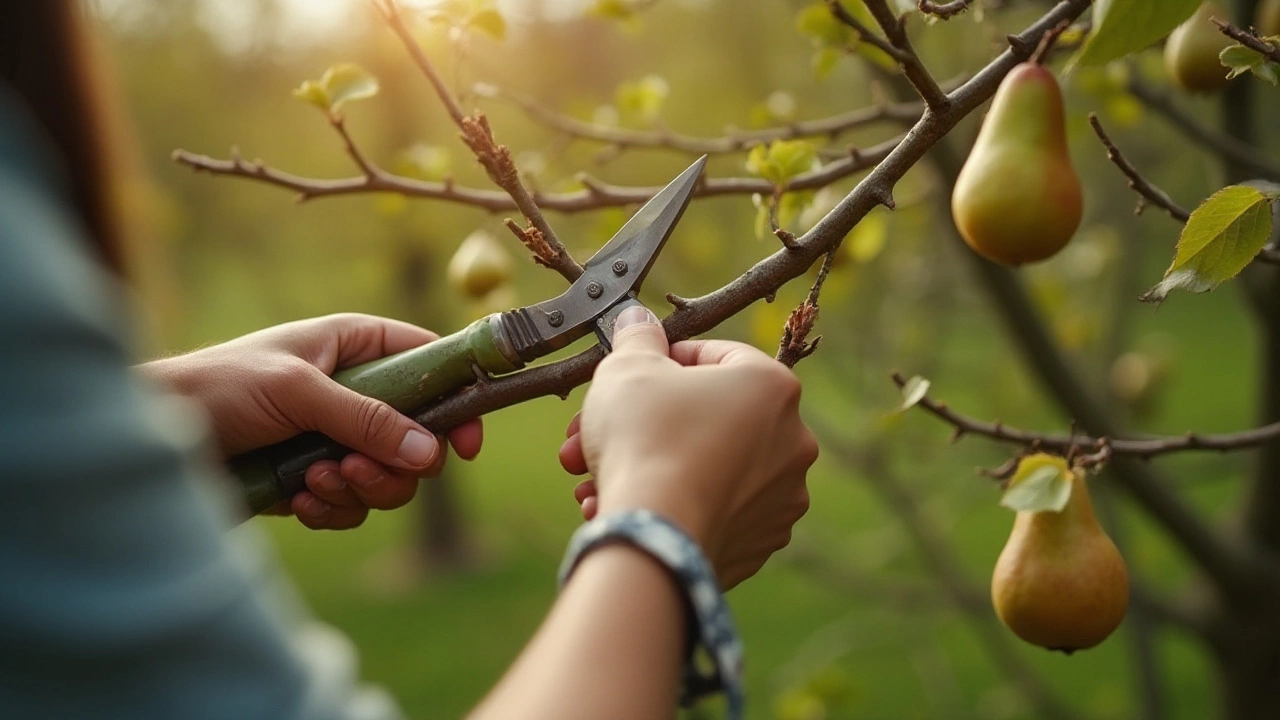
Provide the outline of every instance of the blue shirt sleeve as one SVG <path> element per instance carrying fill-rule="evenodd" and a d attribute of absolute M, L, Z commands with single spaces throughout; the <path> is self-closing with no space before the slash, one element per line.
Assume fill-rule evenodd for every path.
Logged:
<path fill-rule="evenodd" d="M 132 374 L 123 331 L 123 293 L 93 261 L 38 149 L 41 141 L 0 90 L 0 718 L 104 718 L 208 720 L 314 720 L 351 717 L 324 688 L 247 564 L 229 546 L 227 502 L 215 492 L 223 481 L 207 453 L 202 418 L 181 400 L 156 393 Z"/>

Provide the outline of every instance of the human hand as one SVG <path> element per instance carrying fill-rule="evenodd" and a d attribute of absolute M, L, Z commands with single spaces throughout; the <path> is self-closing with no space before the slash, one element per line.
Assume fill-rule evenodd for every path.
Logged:
<path fill-rule="evenodd" d="M 303 525 L 315 529 L 348 529 L 362 524 L 370 509 L 393 509 L 408 503 L 416 493 L 419 478 L 438 475 L 444 464 L 449 441 L 462 458 L 471 459 L 479 452 L 483 434 L 479 419 L 464 424 L 438 438 L 383 402 L 366 397 L 335 383 L 329 376 L 337 370 L 384 357 L 438 339 L 436 334 L 406 323 L 361 314 L 340 314 L 282 324 L 192 353 L 144 364 L 141 372 L 202 403 L 212 418 L 214 433 L 221 450 L 229 456 L 279 442 L 304 431 L 318 431 L 356 451 L 341 460 L 316 462 L 305 472 L 306 489 L 271 510 L 277 513 L 293 513 Z"/>
<path fill-rule="evenodd" d="M 804 475 L 817 457 L 818 443 L 799 417 L 800 382 L 789 369 L 751 346 L 729 341 L 686 341 L 669 347 L 663 330 L 650 311 L 635 307 L 619 316 L 612 354 L 599 365 L 581 411 L 571 423 L 559 459 L 568 472 L 594 476 L 574 490 L 586 517 L 632 508 L 648 508 L 676 522 L 701 545 L 725 590 L 755 574 L 773 552 L 789 543 L 792 527 L 809 507 Z"/>

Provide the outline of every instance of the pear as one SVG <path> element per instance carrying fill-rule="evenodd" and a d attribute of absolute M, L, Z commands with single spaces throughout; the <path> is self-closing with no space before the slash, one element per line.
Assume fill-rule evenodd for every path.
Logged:
<path fill-rule="evenodd" d="M 1091 504 L 1083 472 L 1069 467 L 1064 458 L 1037 453 L 1021 459 L 1013 483 L 1046 466 L 1057 468 L 1068 475 L 1072 487 L 1068 502 L 1061 511 L 1018 512 L 1010 536 L 996 564 L 992 581 L 992 599 L 998 618 L 1018 636 L 1031 644 L 1068 653 L 1096 646 L 1112 633 L 1123 619 L 1128 606 L 1129 584 L 1126 565 L 1118 550 L 1096 520 Z"/>
<path fill-rule="evenodd" d="M 1229 20 L 1229 15 L 1218 2 L 1206 2 L 1201 5 L 1192 16 L 1181 24 L 1169 36 L 1164 47 L 1164 61 L 1167 73 L 1176 85 L 1189 92 L 1208 92 L 1216 90 L 1227 84 L 1228 69 L 1220 62 L 1219 53 L 1233 42 L 1210 21 L 1211 16 Z"/>
<path fill-rule="evenodd" d="M 1280 0 L 1261 0 L 1256 9 L 1254 28 L 1262 37 L 1280 36 Z"/>
<path fill-rule="evenodd" d="M 972 149 L 955 183 L 952 200 L 953 218 L 962 237 L 973 250 L 986 258 L 1012 266 L 1046 259 L 1064 248 L 1078 227 L 1082 216 L 1082 186 L 1068 156 L 1063 101 L 1059 85 L 1049 69 L 1030 62 L 1016 66 L 1001 83 Z"/>
<path fill-rule="evenodd" d="M 448 279 L 455 289 L 472 299 L 480 299 L 510 280 L 512 273 L 511 260 L 505 248 L 488 232 L 479 229 L 463 240 L 449 263 L 447 270 Z"/>

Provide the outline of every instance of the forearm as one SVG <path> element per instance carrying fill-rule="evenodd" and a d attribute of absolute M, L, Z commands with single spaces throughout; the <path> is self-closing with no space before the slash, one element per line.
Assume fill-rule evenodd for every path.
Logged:
<path fill-rule="evenodd" d="M 650 720 L 674 718 L 684 643 L 685 605 L 677 584 L 662 565 L 633 546 L 618 544 L 597 549 L 584 557 L 541 628 L 500 683 L 471 715 L 470 720 L 625 720 Z"/>

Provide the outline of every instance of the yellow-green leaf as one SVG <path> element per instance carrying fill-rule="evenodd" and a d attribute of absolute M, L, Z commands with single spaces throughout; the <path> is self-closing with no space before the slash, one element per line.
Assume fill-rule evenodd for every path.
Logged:
<path fill-rule="evenodd" d="M 1230 68 L 1227 78 L 1233 78 L 1246 72 L 1252 72 L 1258 77 L 1274 85 L 1280 80 L 1280 64 L 1269 61 L 1266 57 L 1254 50 L 1241 45 L 1233 45 L 1222 50 L 1220 54 L 1220 60 L 1223 65 Z M 1267 38 L 1274 44 L 1280 47 L 1280 38 Z"/>
<path fill-rule="evenodd" d="M 663 105 L 669 93 L 669 86 L 665 79 L 657 75 L 649 75 L 634 83 L 622 83 L 616 92 L 616 105 L 623 115 L 638 118 L 648 123 L 652 123 L 660 116 Z"/>
<path fill-rule="evenodd" d="M 801 34 L 811 38 L 816 46 L 823 47 L 844 47 L 858 40 L 855 32 L 852 28 L 838 20 L 824 2 L 817 2 L 802 9 L 797 15 L 795 21 L 795 28 Z M 855 0 L 855 4 L 860 10 L 864 10 L 860 0 Z"/>
<path fill-rule="evenodd" d="M 630 20 L 635 14 L 634 8 L 624 0 L 597 0 L 588 9 L 588 14 L 605 19 L 616 20 Z"/>
<path fill-rule="evenodd" d="M 771 142 L 768 146 L 758 145 L 752 148 L 748 155 L 746 166 L 747 170 L 778 185 L 782 185 L 792 178 L 816 168 L 818 164 L 816 148 L 810 143 L 802 140 L 779 140 Z"/>
<path fill-rule="evenodd" d="M 403 176 L 426 181 L 441 181 L 450 174 L 451 166 L 451 157 L 449 151 L 441 147 L 422 143 L 417 143 L 402 151 L 397 157 L 394 166 L 395 173 Z"/>
<path fill-rule="evenodd" d="M 293 92 L 294 97 L 314 105 L 322 110 L 329 111 L 331 102 L 329 95 L 323 85 L 316 81 L 306 80 L 297 88 Z"/>
<path fill-rule="evenodd" d="M 1044 511 L 1059 512 L 1065 507 L 1070 498 L 1072 487 L 1070 470 L 1066 469 L 1066 462 L 1054 457 L 1058 461 L 1033 462 L 1038 456 L 1032 456 L 1023 460 L 1008 483 L 999 504 L 1017 512 L 1040 512 Z"/>
<path fill-rule="evenodd" d="M 352 100 L 362 99 L 375 96 L 379 88 L 376 78 L 358 65 L 351 63 L 343 63 L 329 67 L 319 81 L 305 80 L 300 87 L 294 90 L 294 96 L 331 113 L 337 113 L 343 104 Z"/>
<path fill-rule="evenodd" d="M 1086 65 L 1104 64 L 1143 49 L 1161 39 L 1189 17 L 1201 5 L 1201 0 L 1096 0 L 1093 12 L 1093 31 L 1073 61 Z"/>
<path fill-rule="evenodd" d="M 478 29 L 498 40 L 504 40 L 506 32 L 506 24 L 503 16 L 495 9 L 489 8 L 478 11 L 469 17 L 466 27 Z"/>
<path fill-rule="evenodd" d="M 1241 271 L 1265 245 L 1271 233 L 1271 197 L 1253 186 L 1227 186 L 1213 195 L 1193 211 L 1179 239 L 1173 262 L 1160 283 L 1139 298 L 1144 301 L 1162 301 L 1170 291 L 1177 289 L 1198 293 L 1212 290 Z"/>

